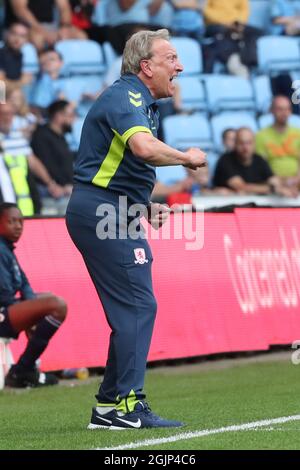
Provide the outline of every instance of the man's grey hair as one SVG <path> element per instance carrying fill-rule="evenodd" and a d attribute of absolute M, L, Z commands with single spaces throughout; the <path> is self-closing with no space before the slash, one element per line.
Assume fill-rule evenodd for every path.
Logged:
<path fill-rule="evenodd" d="M 121 71 L 121 75 L 129 73 L 137 74 L 141 71 L 140 63 L 142 59 L 150 59 L 152 55 L 152 46 L 154 41 L 158 39 L 163 39 L 169 41 L 170 37 L 169 33 L 167 29 L 161 29 L 156 31 L 143 30 L 136 33 L 131 36 L 126 43 L 124 50 Z"/>

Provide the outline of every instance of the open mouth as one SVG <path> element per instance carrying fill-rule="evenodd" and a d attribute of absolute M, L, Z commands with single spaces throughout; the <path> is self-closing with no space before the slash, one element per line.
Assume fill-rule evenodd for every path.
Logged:
<path fill-rule="evenodd" d="M 178 75 L 176 75 L 172 76 L 169 80 L 171 82 L 178 77 L 176 76 Z"/>

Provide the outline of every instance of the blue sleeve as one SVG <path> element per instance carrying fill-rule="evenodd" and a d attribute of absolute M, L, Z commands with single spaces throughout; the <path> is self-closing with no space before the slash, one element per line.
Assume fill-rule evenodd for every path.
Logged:
<path fill-rule="evenodd" d="M 20 291 L 22 300 L 29 300 L 35 298 L 36 298 L 36 296 L 33 290 L 30 285 L 28 280 L 25 274 L 22 269 L 20 269 L 21 273 L 22 281 L 22 285 Z"/>
<path fill-rule="evenodd" d="M 56 99 L 56 95 L 53 84 L 53 80 L 46 74 L 42 74 L 36 81 L 33 85 L 29 100 L 31 105 L 38 106 L 44 108 L 49 106 Z"/>
<path fill-rule="evenodd" d="M 12 277 L 11 268 L 11 260 L 7 257 L 5 253 L 0 253 L 0 306 L 7 306 L 13 304 L 15 301 L 15 296 L 14 287 L 11 281 Z"/>
<path fill-rule="evenodd" d="M 271 4 L 270 13 L 271 18 L 275 18 L 283 16 L 292 16 L 294 13 L 294 7 L 284 0 L 272 0 Z"/>
<path fill-rule="evenodd" d="M 137 132 L 142 131 L 151 133 L 150 125 L 146 110 L 146 106 L 141 93 L 125 90 L 120 97 L 118 105 L 113 107 L 110 112 L 109 110 L 106 116 L 108 123 L 112 130 L 117 132 L 121 136 L 123 141 L 126 142 L 130 136 Z"/>

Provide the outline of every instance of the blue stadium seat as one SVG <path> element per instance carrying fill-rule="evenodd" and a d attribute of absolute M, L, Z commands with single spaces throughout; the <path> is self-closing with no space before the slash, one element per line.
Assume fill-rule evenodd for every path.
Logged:
<path fill-rule="evenodd" d="M 207 118 L 203 115 L 199 113 L 188 116 L 182 115 L 168 116 L 163 121 L 163 129 L 166 143 L 178 149 L 185 150 L 191 147 L 199 147 L 204 150 L 213 150 L 213 145 L 210 125 Z"/>
<path fill-rule="evenodd" d="M 102 26 L 106 25 L 106 21 L 107 15 L 106 11 L 109 0 L 100 0 L 102 1 L 97 1 L 95 7 L 92 19 L 92 22 L 97 25 Z"/>
<path fill-rule="evenodd" d="M 254 110 L 256 109 L 253 89 L 249 80 L 239 77 L 235 77 L 228 75 L 205 75 L 205 85 L 206 87 L 208 104 L 210 112 L 215 114 L 221 111 L 230 110 Z"/>
<path fill-rule="evenodd" d="M 220 156 L 218 153 L 210 152 L 208 152 L 207 155 L 207 159 L 209 174 L 209 184 L 212 184 L 212 182 L 215 171 L 216 166 Z"/>
<path fill-rule="evenodd" d="M 203 68 L 202 51 L 199 43 L 195 40 L 190 38 L 182 37 L 172 37 L 171 41 L 177 51 L 178 57 L 184 68 L 182 75 L 198 75 L 203 72 Z"/>
<path fill-rule="evenodd" d="M 283 36 L 265 36 L 258 39 L 257 45 L 258 57 L 258 68 L 261 73 L 270 73 L 289 72 L 292 70 L 300 70 L 300 53 L 299 40 L 298 38 Z"/>
<path fill-rule="evenodd" d="M 79 145 L 80 143 L 81 133 L 84 121 L 84 118 L 78 117 L 77 117 L 73 124 L 72 128 L 72 132 L 66 136 L 67 141 L 71 150 L 75 152 L 78 151 Z"/>
<path fill-rule="evenodd" d="M 273 96 L 272 91 L 270 77 L 266 75 L 262 75 L 253 78 L 253 84 L 256 103 L 256 109 L 258 113 L 265 113 L 269 111 L 271 104 Z"/>
<path fill-rule="evenodd" d="M 269 30 L 270 25 L 271 21 L 270 12 L 270 0 L 252 0 L 249 2 L 250 6 L 250 16 L 248 22 L 249 25 L 259 28 L 266 32 Z"/>
<path fill-rule="evenodd" d="M 22 47 L 23 59 L 23 72 L 26 72 L 34 74 L 38 73 L 39 69 L 39 61 L 37 52 L 35 47 L 31 43 L 27 43 Z"/>
<path fill-rule="evenodd" d="M 211 121 L 213 137 L 215 146 L 219 151 L 223 151 L 222 138 L 222 134 L 224 130 L 228 128 L 232 128 L 237 129 L 241 127 L 248 127 L 256 132 L 258 127 L 254 116 L 249 113 L 237 112 L 225 112 L 218 115 L 212 117 Z"/>
<path fill-rule="evenodd" d="M 118 56 L 117 54 L 110 43 L 108 42 L 104 42 L 102 45 L 106 67 L 109 68 L 114 62 L 117 58 Z"/>
<path fill-rule="evenodd" d="M 268 113 L 269 114 L 261 115 L 258 119 L 258 124 L 261 129 L 272 125 L 274 121 L 274 118 L 272 114 Z M 293 114 L 292 114 L 289 119 L 288 124 L 293 127 L 300 128 L 300 116 Z"/>
<path fill-rule="evenodd" d="M 96 94 L 96 93 L 101 91 L 102 87 L 102 79 L 97 75 L 92 75 L 88 76 L 75 76 L 61 79 L 60 83 L 60 87 L 61 91 L 67 100 L 71 101 L 80 102 L 84 93 Z"/>
<path fill-rule="evenodd" d="M 182 103 L 182 107 L 186 110 L 203 111 L 207 111 L 207 103 L 205 91 L 203 83 L 198 77 L 181 77 L 178 81 L 180 88 L 180 94 Z"/>
<path fill-rule="evenodd" d="M 56 50 L 62 55 L 66 68 L 71 75 L 86 74 L 103 74 L 106 68 L 104 60 L 104 57 L 101 46 L 96 42 L 91 40 L 83 40 L 75 39 L 73 40 L 65 40 L 57 42 L 55 46 Z"/>

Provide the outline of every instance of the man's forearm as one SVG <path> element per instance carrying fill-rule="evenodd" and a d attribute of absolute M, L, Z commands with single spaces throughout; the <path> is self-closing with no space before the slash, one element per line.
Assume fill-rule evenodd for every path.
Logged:
<path fill-rule="evenodd" d="M 20 5 L 20 2 L 12 0 L 12 6 L 15 14 L 18 18 L 20 20 L 24 22 L 29 26 L 34 29 L 41 29 L 42 27 L 41 25 L 33 14 L 29 9 L 28 6 L 23 3 L 24 4 Z"/>
<path fill-rule="evenodd" d="M 28 159 L 29 168 L 34 174 L 37 177 L 47 186 L 49 186 L 53 180 L 52 179 L 48 171 L 44 165 L 35 155 L 31 155 Z"/>
<path fill-rule="evenodd" d="M 72 20 L 72 13 L 69 2 L 65 0 L 56 0 L 56 5 L 59 11 L 59 16 L 60 24 L 63 25 L 70 25 Z"/>
<path fill-rule="evenodd" d="M 186 154 L 169 146 L 152 136 L 145 134 L 144 139 L 137 139 L 134 134 L 129 140 L 129 144 L 131 149 L 135 156 L 142 158 L 147 163 L 154 166 L 161 166 L 184 165 L 189 163 Z"/>
<path fill-rule="evenodd" d="M 270 194 L 271 190 L 269 185 L 267 184 L 246 184 L 243 189 L 246 193 L 253 194 L 263 195 Z"/>

